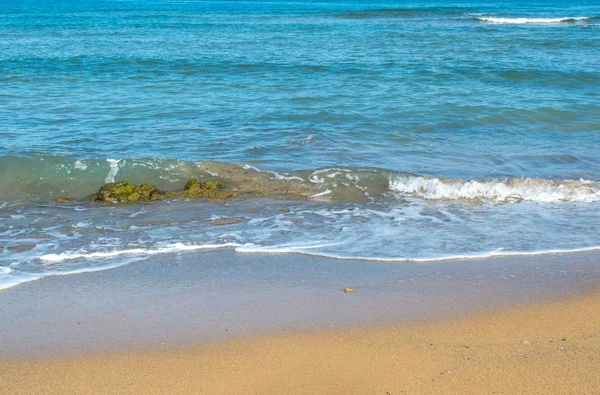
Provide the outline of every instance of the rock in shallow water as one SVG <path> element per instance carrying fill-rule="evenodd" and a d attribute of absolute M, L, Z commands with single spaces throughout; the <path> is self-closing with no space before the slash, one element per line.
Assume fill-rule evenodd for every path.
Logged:
<path fill-rule="evenodd" d="M 217 181 L 210 180 L 203 182 L 196 179 L 192 179 L 186 183 L 184 189 L 176 191 L 164 191 L 151 184 L 136 185 L 125 181 L 116 183 L 105 184 L 98 192 L 88 197 L 88 201 L 113 203 L 120 202 L 149 202 L 167 199 L 176 199 L 185 198 L 196 199 L 200 198 L 223 199 L 239 196 L 239 192 L 226 190 L 227 186 Z"/>
<path fill-rule="evenodd" d="M 98 192 L 90 196 L 87 200 L 101 202 L 147 202 L 161 200 L 166 198 L 165 192 L 150 184 L 143 184 L 139 186 L 123 181 L 125 182 L 112 183 L 106 184 L 100 188 Z"/>

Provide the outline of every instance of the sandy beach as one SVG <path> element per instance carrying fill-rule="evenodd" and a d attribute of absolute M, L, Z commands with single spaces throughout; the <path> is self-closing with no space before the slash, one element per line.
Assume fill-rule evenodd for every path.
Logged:
<path fill-rule="evenodd" d="M 312 393 L 335 394 L 470 393 L 588 394 L 597 393 L 600 388 L 600 308 L 600 293 L 596 293 L 563 301 L 509 308 L 462 318 L 380 328 L 290 334 L 234 340 L 219 344 L 156 352 L 128 352 L 106 353 L 90 356 L 2 362 L 0 388 L 1 393 L 110 393 L 303 394 Z"/>
<path fill-rule="evenodd" d="M 0 293 L 0 393 L 233 393 L 237 394 L 308 393 L 340 394 L 463 393 L 597 393 L 600 386 L 597 371 L 600 366 L 600 296 L 596 253 L 458 261 L 424 265 L 332 260 L 295 255 L 246 255 L 223 251 L 199 254 L 183 254 L 140 262 L 102 272 L 44 278 Z M 344 294 L 343 286 L 356 286 L 356 292 Z"/>

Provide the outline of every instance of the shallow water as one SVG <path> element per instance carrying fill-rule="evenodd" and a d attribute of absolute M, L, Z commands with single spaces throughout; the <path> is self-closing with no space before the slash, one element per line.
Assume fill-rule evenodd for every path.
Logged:
<path fill-rule="evenodd" d="M 0 17 L 0 288 L 52 273 L 110 267 L 123 263 L 123 250 L 132 260 L 159 251 L 226 245 L 239 251 L 290 251 L 337 257 L 395 260 L 421 260 L 594 248 L 599 246 L 600 188 L 600 45 L 600 4 L 590 1 L 423 2 L 299 1 L 90 1 L 77 4 L 61 1 L 34 2 L 8 0 Z M 221 203 L 171 202 L 141 206 L 98 207 L 83 203 L 60 206 L 51 203 L 58 195 L 82 199 L 110 181 L 150 182 L 172 190 L 195 178 L 218 178 L 239 191 L 258 190 L 262 197 Z M 48 255 L 65 259 L 48 261 Z"/>

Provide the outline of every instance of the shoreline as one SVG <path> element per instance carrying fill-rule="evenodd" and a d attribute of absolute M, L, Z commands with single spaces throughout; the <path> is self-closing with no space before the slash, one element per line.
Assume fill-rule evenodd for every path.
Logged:
<path fill-rule="evenodd" d="M 216 250 L 162 255 L 109 270 L 65 276 L 49 277 L 0 292 L 0 360 L 17 356 L 22 358 L 63 357 L 121 351 L 165 350 L 201 344 L 214 344 L 242 338 L 287 333 L 316 332 L 401 325 L 462 317 L 503 308 L 565 299 L 598 289 L 600 282 L 600 254 L 594 252 L 526 257 L 499 257 L 482 260 L 462 260 L 423 264 L 336 260 L 293 254 L 241 254 L 225 250 Z M 345 287 L 355 288 L 356 292 L 344 294 Z"/>
<path fill-rule="evenodd" d="M 388 326 L 256 336 L 207 345 L 197 345 L 165 350 L 104 352 L 90 355 L 31 359 L 0 359 L 0 391 L 8 393 L 45 392 L 96 393 L 111 393 L 117 390 L 121 393 L 188 393 L 390 393 L 593 393 L 600 385 L 597 369 L 600 364 L 600 289 L 556 301 L 505 307 L 460 317 Z"/>
<path fill-rule="evenodd" d="M 39 281 L 48 278 L 69 276 L 101 272 L 115 269 L 133 263 L 143 262 L 153 255 L 163 255 L 206 251 L 211 252 L 229 250 L 228 253 L 245 254 L 255 254 L 261 256 L 304 256 L 310 259 L 366 262 L 367 263 L 423 265 L 469 261 L 484 261 L 496 258 L 519 258 L 526 259 L 530 257 L 541 260 L 545 256 L 565 256 L 589 253 L 600 253 L 600 246 L 587 247 L 570 249 L 559 249 L 528 252 L 512 252 L 501 249 L 484 254 L 472 255 L 458 255 L 435 258 L 388 258 L 350 257 L 313 253 L 263 248 L 255 249 L 251 246 L 237 245 L 233 243 L 228 243 L 221 245 L 209 245 L 187 246 L 181 243 L 176 243 L 162 249 L 145 251 L 140 249 L 132 249 L 108 253 L 74 254 L 67 258 L 54 254 L 42 255 L 39 259 L 49 262 L 59 262 L 69 259 L 104 258 L 121 259 L 121 261 L 104 266 L 86 268 L 48 274 L 29 273 L 30 277 L 20 282 L 16 280 L 8 285 L 0 286 L 0 293 L 33 282 Z"/>

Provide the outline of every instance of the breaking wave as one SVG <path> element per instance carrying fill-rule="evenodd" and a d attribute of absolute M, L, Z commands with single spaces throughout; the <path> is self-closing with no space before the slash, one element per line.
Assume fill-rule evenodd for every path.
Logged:
<path fill-rule="evenodd" d="M 600 183 L 587 180 L 569 181 L 554 181 L 543 179 L 514 179 L 488 181 L 445 179 L 408 176 L 395 176 L 390 179 L 390 190 L 405 196 L 410 196 L 433 200 L 484 200 L 502 202 L 510 202 L 529 201 L 545 203 L 568 202 L 593 202 L 600 201 Z"/>
<path fill-rule="evenodd" d="M 242 193 L 251 192 L 253 196 L 270 197 L 310 201 L 351 202 L 359 203 L 388 201 L 407 198 L 466 201 L 480 200 L 513 203 L 524 201 L 547 203 L 572 202 L 588 203 L 600 201 L 600 181 L 587 179 L 569 180 L 534 178 L 478 179 L 468 180 L 444 177 L 440 175 L 421 175 L 389 169 L 371 168 L 331 167 L 309 170 L 300 170 L 288 173 L 271 170 L 249 164 L 239 164 L 219 162 L 196 162 L 159 158 L 137 159 L 132 158 L 80 160 L 56 156 L 39 156 L 31 158 L 0 157 L 0 208 L 13 204 L 50 202 L 61 195 L 79 201 L 95 192 L 106 182 L 127 181 L 138 184 L 149 183 L 166 190 L 180 189 L 190 178 L 215 179 Z"/>

